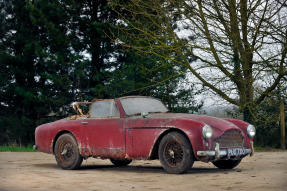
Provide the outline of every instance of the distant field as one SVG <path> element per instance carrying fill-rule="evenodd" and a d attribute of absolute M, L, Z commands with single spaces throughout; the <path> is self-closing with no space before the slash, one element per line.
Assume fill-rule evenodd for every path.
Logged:
<path fill-rule="evenodd" d="M 0 146 L 0 152 L 10 152 L 8 151 L 13 152 L 36 152 L 38 151 L 34 150 L 32 145 L 30 145 L 25 147 L 23 146 Z"/>
<path fill-rule="evenodd" d="M 254 149 L 256 149 L 254 150 L 259 152 L 262 151 L 285 151 L 287 150 L 277 148 L 267 147 L 256 147 L 256 145 Z"/>

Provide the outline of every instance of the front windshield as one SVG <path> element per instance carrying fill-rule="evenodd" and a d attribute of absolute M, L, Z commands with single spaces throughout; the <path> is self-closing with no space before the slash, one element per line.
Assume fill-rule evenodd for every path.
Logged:
<path fill-rule="evenodd" d="M 166 112 L 168 111 L 166 107 L 164 106 L 162 102 L 156 99 L 149 97 L 126 97 L 128 98 L 124 98 L 120 99 L 122 105 L 124 110 L 127 115 L 134 115 L 139 114 L 143 112 L 147 112 L 151 113 L 158 112 Z"/>

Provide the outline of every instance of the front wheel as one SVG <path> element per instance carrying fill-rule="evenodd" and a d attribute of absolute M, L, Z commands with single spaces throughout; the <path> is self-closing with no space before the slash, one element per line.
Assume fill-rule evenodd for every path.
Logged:
<path fill-rule="evenodd" d="M 126 166 L 132 162 L 132 160 L 128 159 L 119 160 L 115 159 L 110 159 L 111 162 L 116 166 Z"/>
<path fill-rule="evenodd" d="M 55 156 L 58 166 L 59 166 L 64 169 L 71 170 L 79 168 L 83 160 L 83 157 L 80 155 L 77 143 L 74 137 L 70 134 L 62 134 L 57 140 L 55 146 Z"/>
<path fill-rule="evenodd" d="M 159 158 L 162 165 L 165 170 L 169 173 L 178 174 L 183 173 L 190 169 L 194 163 L 191 145 L 185 136 L 177 132 L 172 132 L 164 136 L 160 143 L 159 148 Z"/>
<path fill-rule="evenodd" d="M 238 165 L 239 165 L 239 164 L 241 161 L 241 159 L 237 160 L 232 160 L 228 159 L 230 160 L 220 160 L 212 162 L 217 168 L 222 169 L 232 169 Z"/>

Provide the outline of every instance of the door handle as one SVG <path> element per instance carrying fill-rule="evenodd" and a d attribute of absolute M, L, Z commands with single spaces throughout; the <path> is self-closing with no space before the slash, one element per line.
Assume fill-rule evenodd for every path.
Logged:
<path fill-rule="evenodd" d="M 81 122 L 83 125 L 87 125 L 89 123 L 87 121 L 83 121 Z"/>

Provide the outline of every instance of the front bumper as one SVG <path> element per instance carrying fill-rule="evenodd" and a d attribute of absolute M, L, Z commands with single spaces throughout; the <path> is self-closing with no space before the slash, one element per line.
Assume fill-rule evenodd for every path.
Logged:
<path fill-rule="evenodd" d="M 217 142 L 214 150 L 198 151 L 197 152 L 197 156 L 201 157 L 205 157 L 212 158 L 215 160 L 217 160 L 223 158 L 227 159 L 234 158 L 242 158 L 247 155 L 249 154 L 251 157 L 254 153 L 253 142 L 250 142 L 250 148 L 240 148 L 239 152 L 238 152 L 235 154 L 230 154 L 229 150 L 227 149 L 220 149 L 220 146 Z"/>

